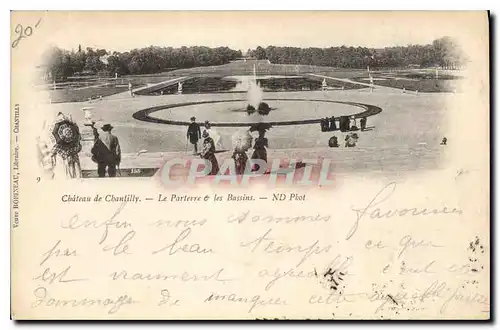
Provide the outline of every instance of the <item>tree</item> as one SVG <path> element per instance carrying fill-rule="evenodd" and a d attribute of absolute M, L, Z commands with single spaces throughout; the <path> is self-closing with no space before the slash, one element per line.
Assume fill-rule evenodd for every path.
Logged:
<path fill-rule="evenodd" d="M 464 64 L 466 60 L 466 56 L 454 40 L 448 37 L 443 37 L 428 45 L 409 45 L 405 47 L 388 47 L 381 49 L 371 49 L 364 47 L 345 47 L 347 46 L 324 48 L 307 48 L 287 47 L 267 46 L 265 50 L 259 46 L 254 50 L 248 50 L 248 53 L 253 55 L 258 59 L 269 59 L 272 63 L 291 64 L 299 64 L 336 67 L 359 69 L 363 69 L 368 66 L 373 67 L 405 67 L 411 65 L 419 65 L 423 67 L 438 65 L 450 67 L 456 67 Z"/>
<path fill-rule="evenodd" d="M 212 48 L 203 46 L 183 47 L 177 48 L 152 46 L 139 49 L 134 49 L 129 52 L 113 52 L 107 59 L 107 66 L 99 59 L 109 53 L 104 49 L 94 49 L 88 46 L 84 51 L 80 44 L 77 52 L 71 52 L 55 47 L 48 48 L 44 54 L 44 58 L 47 68 L 58 80 L 86 70 L 96 73 L 105 69 L 113 75 L 156 73 L 175 68 L 179 69 L 199 66 L 222 65 L 242 56 L 241 51 L 225 47 Z M 311 47 L 307 48 L 268 46 L 265 49 L 259 45 L 255 50 L 249 49 L 246 55 L 255 57 L 260 60 L 265 59 L 277 64 L 299 64 L 361 69 L 365 69 L 368 65 L 373 68 L 382 67 L 400 67 L 412 65 L 419 65 L 423 67 L 438 65 L 448 67 L 455 67 L 463 65 L 467 59 L 459 45 L 452 39 L 448 37 L 438 38 L 429 45 L 409 45 L 405 47 L 388 47 L 380 49 L 371 49 L 364 47 L 335 47 L 323 48 Z"/>
<path fill-rule="evenodd" d="M 266 59 L 266 53 L 265 49 L 260 46 L 258 46 L 255 51 L 255 52 L 254 56 L 259 60 Z"/>
<path fill-rule="evenodd" d="M 107 55 L 109 53 L 104 49 L 96 49 L 95 54 L 100 57 Z"/>
<path fill-rule="evenodd" d="M 100 71 L 104 68 L 104 65 L 100 60 L 98 56 L 88 56 L 85 63 L 84 70 L 90 71 L 94 73 L 96 73 Z"/>

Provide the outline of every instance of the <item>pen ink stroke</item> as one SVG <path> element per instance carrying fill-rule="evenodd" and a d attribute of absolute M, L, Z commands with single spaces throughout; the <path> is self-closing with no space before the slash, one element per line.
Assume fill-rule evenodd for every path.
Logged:
<path fill-rule="evenodd" d="M 110 276 L 113 281 L 164 281 L 169 280 L 185 282 L 209 282 L 207 281 L 226 282 L 233 281 L 236 279 L 225 277 L 222 273 L 226 271 L 223 267 L 210 274 L 200 274 L 190 273 L 187 271 L 182 271 L 182 273 L 176 274 L 167 274 L 160 272 L 153 273 L 141 272 L 130 272 L 126 270 L 116 271 L 111 273 Z"/>
<path fill-rule="evenodd" d="M 150 223 L 150 226 L 172 228 L 185 228 L 205 225 L 207 221 L 206 219 L 201 219 L 203 220 L 158 220 L 154 222 Z"/>
<path fill-rule="evenodd" d="M 434 268 L 435 266 L 436 261 L 432 260 L 433 261 L 425 262 L 423 266 L 417 267 L 413 266 L 409 266 L 405 261 L 402 261 L 399 270 L 399 275 L 414 274 L 435 274 L 436 272 Z"/>
<path fill-rule="evenodd" d="M 35 280 L 39 280 L 53 284 L 54 282 L 61 283 L 66 283 L 82 281 L 86 281 L 89 279 L 83 278 L 66 279 L 66 277 L 71 269 L 71 265 L 70 265 L 60 272 L 59 273 L 50 269 L 51 268 L 46 268 L 41 274 L 33 278 Z"/>
<path fill-rule="evenodd" d="M 160 292 L 161 299 L 159 303 L 158 302 L 158 306 L 162 306 L 168 304 L 168 307 L 173 307 L 180 306 L 180 300 L 172 298 L 172 297 L 168 289 L 162 289 Z"/>
<path fill-rule="evenodd" d="M 225 294 L 221 295 L 217 293 L 213 293 L 204 300 L 205 303 L 218 301 L 223 302 L 237 303 L 246 304 L 250 304 L 250 307 L 247 312 L 250 313 L 257 307 L 263 307 L 271 305 L 279 306 L 288 305 L 288 302 L 279 297 L 272 297 L 264 298 L 259 295 L 255 295 L 251 297 L 247 297 L 235 294 L 236 293 Z"/>
<path fill-rule="evenodd" d="M 296 224 L 307 223 L 305 224 L 314 223 L 325 223 L 331 220 L 331 215 L 323 215 L 319 214 L 309 215 L 279 216 L 273 215 L 250 215 L 250 211 L 248 210 L 238 215 L 230 215 L 227 220 L 228 223 L 235 223 L 239 224 L 246 223 L 271 224 Z"/>
<path fill-rule="evenodd" d="M 108 314 L 113 314 L 119 311 L 124 306 L 139 303 L 130 296 L 126 294 L 115 297 L 95 298 L 87 298 L 89 297 L 77 298 L 61 299 L 50 296 L 46 287 L 37 287 L 33 293 L 36 299 L 31 308 L 40 307 L 63 308 L 63 307 L 70 308 L 95 307 L 100 307 L 108 309 Z"/>
<path fill-rule="evenodd" d="M 133 225 L 126 221 L 115 220 L 116 218 L 121 212 L 125 207 L 127 203 L 123 202 L 110 218 L 99 222 L 95 220 L 81 220 L 79 214 L 75 213 L 72 217 L 66 220 L 61 222 L 61 228 L 66 229 L 74 230 L 84 228 L 98 229 L 105 228 L 99 240 L 99 244 L 101 244 L 105 241 L 108 236 L 110 229 L 125 229 L 129 228 Z"/>
<path fill-rule="evenodd" d="M 51 258 L 54 257 L 73 257 L 77 256 L 77 252 L 76 250 L 72 250 L 67 248 L 62 250 L 58 248 L 61 243 L 61 240 L 58 240 L 52 248 L 51 248 L 46 252 L 42 254 L 43 259 L 42 260 L 40 264 L 40 266 L 41 266 Z"/>
<path fill-rule="evenodd" d="M 246 248 L 246 247 L 251 248 L 250 252 L 264 252 L 269 254 L 296 253 L 303 254 L 303 256 L 296 266 L 298 267 L 314 254 L 319 254 L 328 253 L 332 247 L 330 244 L 322 247 L 319 243 L 319 240 L 316 240 L 303 246 L 302 245 L 294 244 L 281 243 L 274 239 L 268 237 L 272 230 L 270 229 L 261 236 L 248 242 L 241 242 L 239 246 Z"/>
<path fill-rule="evenodd" d="M 419 302 L 441 301 L 444 300 L 439 310 L 440 314 L 445 314 L 449 304 L 453 301 L 459 301 L 471 305 L 476 304 L 489 306 L 488 298 L 485 296 L 476 292 L 472 292 L 462 288 L 462 284 L 456 288 L 452 287 L 446 282 L 435 280 L 430 286 L 423 290 L 423 294 L 419 289 L 412 293 L 405 291 L 397 291 L 393 295 L 383 292 L 375 292 L 369 299 L 373 302 L 382 302 L 376 309 L 375 313 L 382 311 L 387 303 L 392 303 L 396 302 L 396 306 L 401 309 L 404 309 L 410 302 L 414 303 Z"/>
<path fill-rule="evenodd" d="M 199 243 L 181 245 L 181 242 L 188 238 L 192 232 L 191 228 L 187 228 L 181 232 L 173 242 L 166 245 L 162 248 L 158 250 L 152 252 L 153 255 L 167 250 L 169 255 L 174 255 L 179 252 L 189 253 L 208 254 L 215 253 L 211 248 L 205 248 L 201 247 Z"/>
<path fill-rule="evenodd" d="M 17 24 L 14 31 L 16 35 L 15 39 L 12 43 L 12 48 L 16 48 L 18 45 L 21 39 L 29 37 L 33 34 L 34 30 L 34 29 L 38 28 L 42 21 L 42 17 L 35 23 L 34 27 L 33 27 L 29 25 L 25 27 L 24 28 L 22 24 Z"/>
<path fill-rule="evenodd" d="M 339 290 L 341 284 L 342 284 L 344 277 L 346 273 L 339 271 L 335 269 L 330 268 L 323 274 L 323 278 L 329 283 L 327 283 L 327 287 L 331 290 L 335 290 L 335 291 Z"/>
<path fill-rule="evenodd" d="M 291 268 L 287 270 L 282 270 L 278 268 L 274 270 L 267 269 L 263 269 L 258 272 L 258 278 L 265 278 L 269 277 L 273 278 L 266 283 L 265 290 L 268 291 L 275 285 L 277 281 L 284 278 L 301 279 L 307 279 L 317 277 L 317 272 L 316 274 L 312 271 L 307 272 L 303 270 L 300 270 L 296 268 Z"/>
<path fill-rule="evenodd" d="M 384 289 L 371 292 L 344 292 L 332 291 L 327 295 L 311 295 L 307 303 L 315 305 L 346 304 L 356 304 L 362 301 L 366 301 L 377 304 L 374 312 L 378 313 L 384 310 L 386 305 L 390 304 L 391 308 L 404 309 L 409 309 L 416 306 L 419 302 L 423 307 L 425 303 L 438 304 L 440 313 L 444 315 L 452 302 L 461 302 L 471 306 L 480 305 L 481 310 L 489 306 L 489 302 L 486 296 L 474 291 L 469 291 L 461 285 L 457 287 L 452 287 L 446 282 L 436 280 L 423 288 L 405 289 L 400 289 L 389 291 Z"/>
<path fill-rule="evenodd" d="M 477 304 L 485 306 L 490 307 L 489 297 L 485 295 L 475 291 L 470 291 L 462 285 L 459 285 L 442 305 L 440 309 L 440 313 L 443 314 L 447 311 L 449 306 L 453 303 L 460 302 L 467 305 L 477 305 Z"/>
<path fill-rule="evenodd" d="M 395 191 L 397 186 L 395 182 L 391 182 L 382 188 L 370 201 L 366 206 L 359 208 L 351 208 L 356 214 L 356 221 L 350 229 L 345 240 L 349 240 L 357 231 L 361 220 L 365 219 L 367 217 L 371 219 L 387 219 L 395 217 L 412 216 L 420 216 L 424 217 L 434 215 L 441 215 L 445 214 L 456 215 L 462 215 L 462 210 L 458 208 L 454 208 L 450 209 L 446 206 L 435 208 L 420 208 L 414 207 L 390 209 L 382 209 L 376 206 L 388 201 Z"/>
<path fill-rule="evenodd" d="M 103 248 L 103 252 L 112 251 L 112 255 L 115 256 L 122 254 L 131 254 L 131 252 L 129 252 L 129 246 L 130 242 L 135 236 L 136 232 L 133 230 L 125 234 L 116 245 L 112 246 L 104 246 Z"/>
<path fill-rule="evenodd" d="M 399 305 L 396 300 L 391 296 L 393 295 L 387 294 L 387 296 L 395 305 L 399 306 Z"/>
<path fill-rule="evenodd" d="M 425 248 L 441 248 L 445 246 L 436 244 L 429 240 L 424 240 L 414 239 L 411 235 L 407 235 L 403 237 L 402 237 L 400 241 L 399 240 L 399 245 L 401 248 L 400 252 L 399 250 L 398 258 L 400 258 L 407 250 L 421 248 L 427 247 Z"/>
<path fill-rule="evenodd" d="M 271 278 L 264 288 L 268 292 L 277 282 L 283 279 L 300 280 L 314 279 L 316 282 L 320 276 L 321 276 L 315 268 L 313 270 L 307 271 L 302 270 L 297 267 L 293 267 L 286 270 L 280 268 L 272 269 L 262 269 L 256 274 L 260 278 Z M 340 272 L 344 275 L 349 276 L 353 274 L 347 273 L 347 268 L 352 264 L 353 258 L 352 256 L 343 256 L 339 254 L 325 267 L 323 273 L 334 271 Z"/>

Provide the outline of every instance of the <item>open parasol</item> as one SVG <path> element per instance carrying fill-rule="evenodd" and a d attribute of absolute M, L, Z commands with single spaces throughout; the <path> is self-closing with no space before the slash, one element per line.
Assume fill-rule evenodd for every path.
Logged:
<path fill-rule="evenodd" d="M 49 137 L 51 141 L 54 145 L 53 150 L 54 152 L 60 154 L 64 158 L 78 154 L 82 148 L 80 141 L 81 137 L 78 126 L 74 122 L 64 116 L 62 119 L 58 120 L 50 126 L 49 131 L 50 132 Z"/>
<path fill-rule="evenodd" d="M 242 129 L 235 132 L 232 137 L 232 144 L 235 151 L 241 152 L 245 152 L 249 149 L 251 148 L 252 144 L 253 137 L 252 137 L 247 129 Z"/>
<path fill-rule="evenodd" d="M 269 130 L 272 126 L 271 124 L 263 122 L 259 122 L 251 125 L 249 130 L 250 132 L 254 132 L 257 131 L 257 132 L 261 131 L 265 131 Z"/>

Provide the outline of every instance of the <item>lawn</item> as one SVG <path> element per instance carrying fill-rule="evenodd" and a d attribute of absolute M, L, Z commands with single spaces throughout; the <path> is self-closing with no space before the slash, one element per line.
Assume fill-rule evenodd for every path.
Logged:
<path fill-rule="evenodd" d="M 454 92 L 456 89 L 456 85 L 454 80 L 429 79 L 413 81 L 414 80 L 401 80 L 390 79 L 386 80 L 380 80 L 375 83 L 377 85 L 402 89 L 404 88 L 409 91 L 416 91 L 428 93 L 443 92 Z"/>
<path fill-rule="evenodd" d="M 82 89 L 65 89 L 51 90 L 49 91 L 51 102 L 54 103 L 81 102 L 90 100 L 88 98 L 96 99 L 100 97 L 100 96 L 104 97 L 118 93 L 128 90 L 128 87 L 123 86 L 123 87 L 113 85 L 111 86 L 94 87 L 94 86 Z"/>
<path fill-rule="evenodd" d="M 111 84 L 104 86 L 97 86 L 101 83 L 95 80 L 95 86 L 90 86 L 78 89 L 72 89 L 69 84 L 63 87 L 68 87 L 49 91 L 52 103 L 77 102 L 87 101 L 91 98 L 94 99 L 120 93 L 128 90 L 128 83 L 131 82 L 134 89 L 149 84 L 154 84 L 183 76 L 193 76 L 197 79 L 206 79 L 211 77 L 215 77 L 219 78 L 224 76 L 239 75 L 253 75 L 253 66 L 255 63 L 257 75 L 293 75 L 310 73 L 314 72 L 334 77 L 343 78 L 349 78 L 361 76 L 367 72 L 362 70 L 340 69 L 303 65 L 279 64 L 270 64 L 264 61 L 248 62 L 235 62 L 220 66 L 210 67 L 200 67 L 178 70 L 155 74 L 139 75 L 130 75 L 119 77 L 115 86 L 113 79 Z M 358 85 L 340 82 L 330 81 L 328 83 L 330 88 L 358 89 L 363 87 Z M 315 80 L 319 80 L 319 78 L 308 77 L 308 79 Z M 82 80 L 80 84 L 85 83 Z"/>
<path fill-rule="evenodd" d="M 373 84 L 377 85 L 402 89 L 404 88 L 409 91 L 416 91 L 429 93 L 444 92 L 455 92 L 458 88 L 461 77 L 449 74 L 438 74 L 437 78 L 434 70 L 424 70 L 416 69 L 416 70 L 390 71 L 378 71 L 372 72 L 373 79 L 385 79 L 383 80 L 375 80 Z M 363 77 L 353 77 L 352 79 L 356 81 L 367 83 L 368 75 L 366 71 Z"/>
<path fill-rule="evenodd" d="M 327 72 L 337 77 L 348 77 L 355 76 L 365 70 L 347 69 L 343 69 L 310 65 L 280 64 L 273 64 L 266 61 L 242 61 L 240 62 L 232 62 L 224 65 L 216 66 L 199 67 L 186 69 L 182 69 L 171 71 L 165 74 L 170 76 L 197 75 L 216 75 L 220 76 L 237 75 L 249 75 L 253 74 L 253 69 L 255 64 L 255 70 L 257 75 L 293 75 L 311 73 L 323 73 Z"/>
<path fill-rule="evenodd" d="M 401 89 L 405 89 L 409 91 L 416 91 L 428 93 L 443 92 L 454 92 L 457 88 L 459 79 L 450 79 L 447 77 L 444 79 L 438 79 L 427 77 L 422 79 L 419 75 L 408 75 L 404 77 L 393 75 L 381 75 L 373 74 L 374 79 L 379 78 L 383 78 L 386 80 L 375 80 L 373 84 L 377 85 Z M 354 78 L 352 80 L 367 83 L 368 81 L 364 78 Z"/>
<path fill-rule="evenodd" d="M 240 61 L 218 66 L 209 66 L 175 70 L 156 74 L 132 75 L 120 76 L 117 81 L 111 80 L 111 85 L 99 86 L 99 82 L 95 80 L 95 86 L 77 89 L 65 88 L 49 91 L 52 103 L 75 102 L 80 102 L 107 96 L 126 91 L 130 81 L 135 89 L 148 84 L 153 84 L 183 76 L 190 76 L 200 78 L 229 76 L 234 75 L 252 75 L 255 66 L 256 75 L 300 75 L 310 73 L 314 73 L 337 78 L 345 78 L 365 83 L 369 73 L 363 69 L 348 69 L 316 66 L 310 65 L 280 64 L 273 64 L 266 61 Z M 435 79 L 433 71 L 409 70 L 392 72 L 372 72 L 374 77 L 383 77 L 387 80 L 377 80 L 375 84 L 383 86 L 422 92 L 454 92 L 457 88 L 457 77 L 443 74 L 439 75 L 439 79 Z M 346 82 L 337 82 L 332 80 L 327 83 L 330 88 L 341 89 L 357 89 L 364 87 Z M 395 77 L 405 79 L 391 79 Z"/>

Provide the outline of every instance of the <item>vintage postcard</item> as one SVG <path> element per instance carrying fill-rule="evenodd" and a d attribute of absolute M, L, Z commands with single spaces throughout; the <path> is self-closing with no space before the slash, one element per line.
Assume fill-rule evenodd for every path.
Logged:
<path fill-rule="evenodd" d="M 14 319 L 210 320 L 315 319 L 342 320 L 490 320 L 490 273 L 489 16 L 487 12 L 380 11 L 376 12 L 286 11 L 142 11 L 12 11 L 11 16 L 11 314 Z"/>

